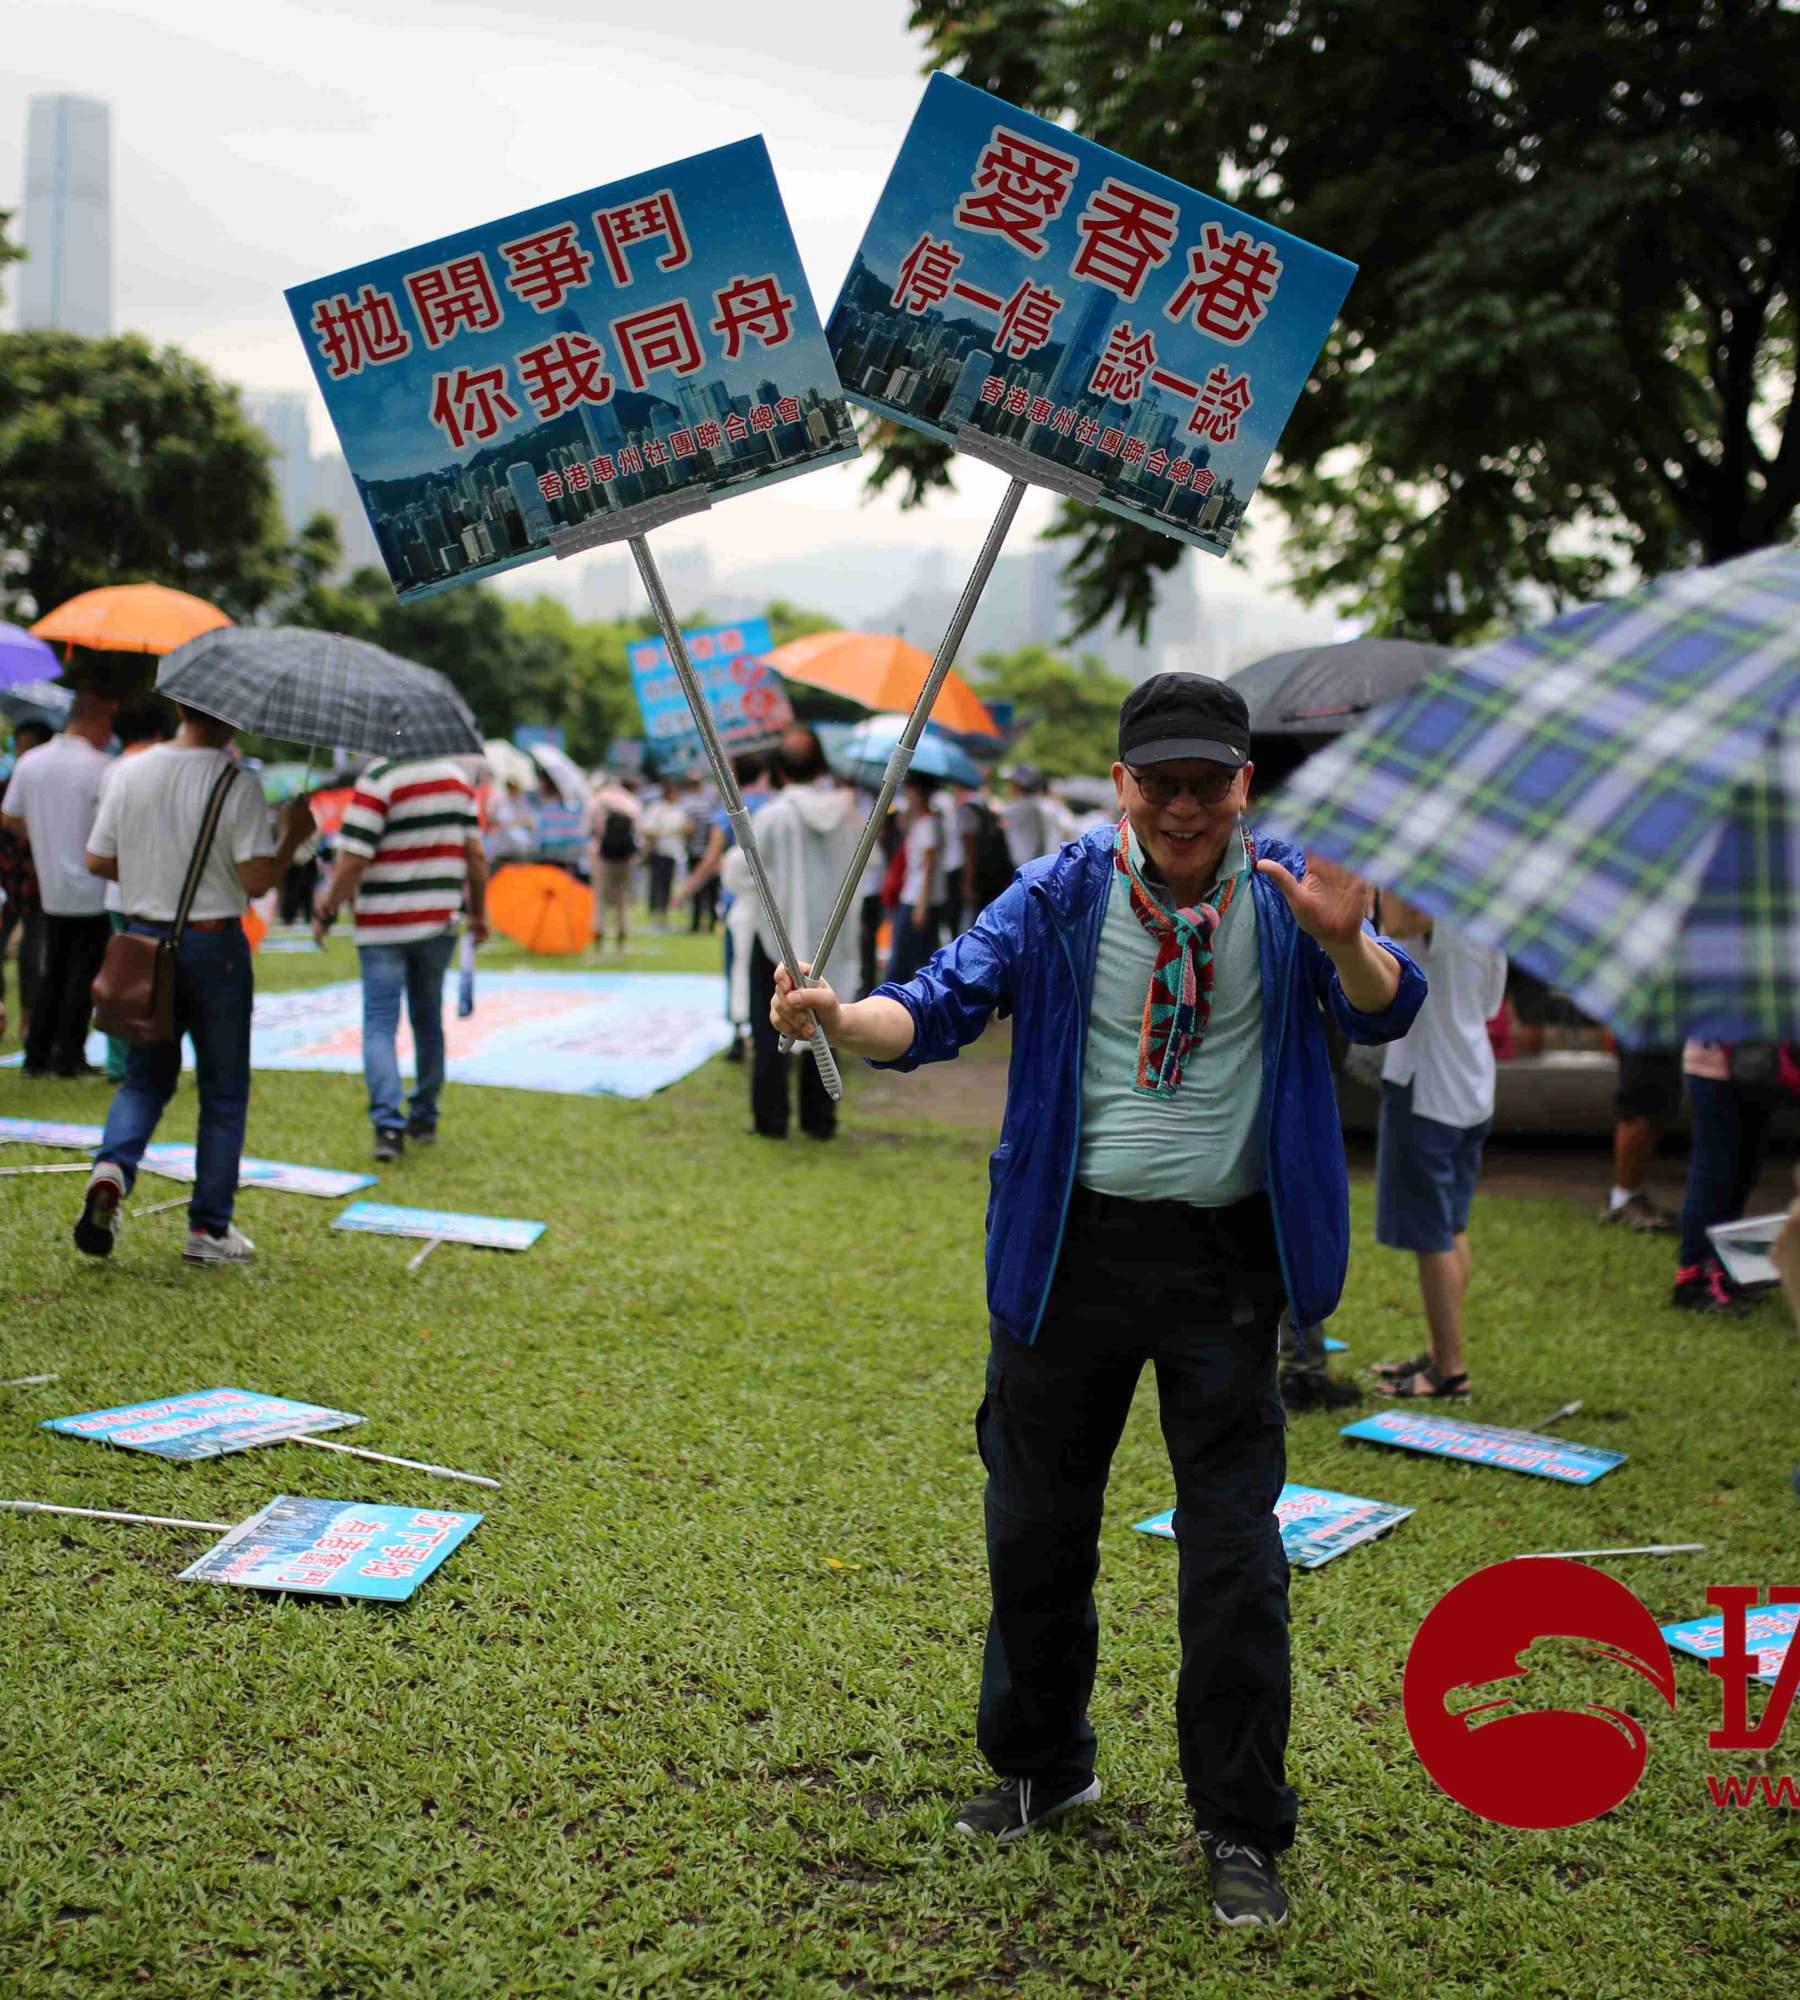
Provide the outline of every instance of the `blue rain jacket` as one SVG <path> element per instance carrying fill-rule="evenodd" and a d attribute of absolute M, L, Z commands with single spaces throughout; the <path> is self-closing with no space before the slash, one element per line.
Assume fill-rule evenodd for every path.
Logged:
<path fill-rule="evenodd" d="M 1059 1254 L 1079 1156 L 1082 1072 L 1100 933 L 1114 874 L 1114 830 L 1105 826 L 1025 867 L 967 931 L 936 953 L 912 980 L 875 989 L 905 1006 L 914 1019 L 914 1041 L 904 1057 L 874 1066 L 904 1070 L 952 1057 L 980 1035 L 994 1010 L 1014 1017 L 1007 1100 L 1000 1141 L 990 1160 L 986 1264 L 989 1311 L 995 1324 L 1024 1343 L 1035 1341 Z M 1252 876 L 1264 1004 L 1262 1048 L 1266 1173 L 1286 1293 L 1296 1325 L 1314 1327 L 1337 1309 L 1348 1262 L 1348 1177 L 1322 1008 L 1353 1042 L 1382 1043 L 1405 1035 L 1428 990 L 1421 969 L 1391 940 L 1380 940 L 1402 969 L 1396 998 L 1384 1012 L 1364 1013 L 1349 1005 L 1330 957 L 1298 925 L 1277 886 L 1259 874 Z M 1260 840 L 1255 851 L 1303 877 L 1305 856 L 1284 841 Z"/>

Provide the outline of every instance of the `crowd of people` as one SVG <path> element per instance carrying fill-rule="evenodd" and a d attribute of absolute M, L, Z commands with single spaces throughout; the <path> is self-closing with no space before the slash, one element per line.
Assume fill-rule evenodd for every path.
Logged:
<path fill-rule="evenodd" d="M 1496 1108 L 1497 1046 L 1535 1025 L 1509 1006 L 1505 956 L 1253 826 L 1249 714 L 1233 688 L 1197 675 L 1167 673 L 1134 688 L 1119 716 L 1117 807 L 1078 826 L 1034 770 L 1015 767 L 1003 789 L 910 774 L 856 881 L 854 942 L 794 985 L 732 819 L 710 791 L 684 776 L 485 788 L 459 760 L 375 761 L 357 776 L 325 869 L 307 802 L 272 809 L 227 725 L 192 708 L 131 713 L 87 690 L 59 733 L 21 726 L 0 810 L 0 936 L 19 956 L 25 1078 L 83 1077 L 95 979 L 126 936 L 170 946 L 175 1041 L 120 1043 L 116 1092 L 73 1236 L 80 1251 L 104 1257 L 192 1038 L 200 1106 L 186 1258 L 240 1264 L 255 1252 L 232 1218 L 249 1099 L 252 963 L 243 920 L 248 902 L 301 881 L 319 939 L 348 910 L 362 973 L 365 1083 L 378 1160 L 436 1139 L 444 1080 L 443 988 L 459 932 L 484 939 L 489 875 L 518 861 L 561 867 L 593 883 L 593 940 L 623 943 L 640 888 L 652 924 L 719 931 L 756 1134 L 831 1139 L 840 1113 L 812 1062 L 782 1054 L 823 1032 L 842 1054 L 901 1071 L 954 1056 L 999 1014 L 1012 1018 L 1013 1053 L 986 1228 L 990 1350 L 975 1431 L 984 1467 L 991 1604 L 976 1733 L 996 1779 L 956 1820 L 971 1837 L 1008 1841 L 1100 1795 L 1089 1717 L 1099 1627 L 1092 1593 L 1106 1475 L 1143 1367 L 1153 1366 L 1178 1497 L 1181 1763 L 1217 1914 L 1228 1924 L 1280 1924 L 1288 1910 L 1277 1864 L 1299 1810 L 1285 1767 L 1289 1703 L 1287 1568 L 1272 1508 L 1285 1476 L 1284 1408 L 1359 1397 L 1325 1367 L 1321 1332 L 1340 1302 L 1351 1244 L 1339 1071 L 1379 1085 L 1375 1240 L 1416 1259 L 1426 1347 L 1374 1370 L 1377 1393 L 1405 1402 L 1466 1402 L 1473 1379 L 1462 1341 L 1473 1199 Z M 1705 1232 L 1740 1215 L 1761 1170 L 1773 1109 L 1800 1077 L 1785 1047 L 1694 1045 L 1622 1061 L 1608 1223 L 1680 1234 L 1674 1304 L 1726 1313 L 1746 1305 Z M 816 732 L 798 725 L 734 771 L 773 898 L 795 940 L 816 940 L 858 862 L 870 795 L 833 772 Z M 1694 1126 L 1680 1224 L 1649 1199 L 1642 1174 L 1686 1083 Z M 408 1096 L 395 1050 L 404 1009 L 419 1058 Z"/>

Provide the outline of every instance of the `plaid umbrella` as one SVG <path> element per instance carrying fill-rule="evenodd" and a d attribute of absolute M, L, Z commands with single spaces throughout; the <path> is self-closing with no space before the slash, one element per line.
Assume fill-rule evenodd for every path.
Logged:
<path fill-rule="evenodd" d="M 59 727 L 67 722 L 73 706 L 73 691 L 53 680 L 20 681 L 0 687 L 0 712 L 17 721 L 32 717 L 48 720 Z"/>
<path fill-rule="evenodd" d="M 444 675 L 399 658 L 370 643 L 314 630 L 233 626 L 202 634 L 165 656 L 155 682 L 162 694 L 245 729 L 281 740 L 407 758 L 482 752 L 482 739 L 468 707 Z"/>
<path fill-rule="evenodd" d="M 1681 573 L 1459 658 L 1304 765 L 1258 818 L 1506 952 L 1633 1043 L 1800 1038 L 1800 550 L 1766 549 L 1713 568 Z"/>

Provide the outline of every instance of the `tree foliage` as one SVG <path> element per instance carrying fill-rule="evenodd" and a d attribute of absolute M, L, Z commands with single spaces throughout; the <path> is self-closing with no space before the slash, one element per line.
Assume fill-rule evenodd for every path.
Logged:
<path fill-rule="evenodd" d="M 1015 735 L 1010 755 L 1017 761 L 1031 763 L 1051 777 L 1089 775 L 1108 770 L 1115 759 L 1119 708 L 1131 684 L 1107 670 L 1096 656 L 1084 655 L 1075 662 L 1045 644 L 1035 643 L 1012 652 L 983 654 L 979 661 L 978 693 L 1013 702 Z"/>
<path fill-rule="evenodd" d="M 1622 565 L 1643 575 L 1789 538 L 1800 501 L 1800 430 L 1793 393 L 1800 272 L 1800 19 L 1778 0 L 1574 0 L 1559 8 L 1502 0 L 1448 13 L 1430 0 L 1351 8 L 1319 0 L 917 0 L 912 17 L 936 65 L 1018 102 L 1357 262 L 1362 269 L 1261 491 L 1283 513 L 1302 591 L 1344 597 L 1378 630 L 1453 642 L 1475 636 L 1547 599 L 1559 605 L 1593 594 Z M 1060 531 L 1079 538 L 1070 573 L 1078 631 L 1113 615 L 1139 632 L 1173 548 L 1118 519 L 1067 508 Z M 901 478 L 913 502 L 947 477 L 948 449 L 881 427 L 872 483 Z"/>
<path fill-rule="evenodd" d="M 270 446 L 243 413 L 235 391 L 186 354 L 129 336 L 104 340 L 42 330 L 0 337 L 0 615 L 40 616 L 79 591 L 110 583 L 152 581 L 191 591 L 240 619 L 255 613 L 291 584 L 291 557 L 268 468 Z"/>

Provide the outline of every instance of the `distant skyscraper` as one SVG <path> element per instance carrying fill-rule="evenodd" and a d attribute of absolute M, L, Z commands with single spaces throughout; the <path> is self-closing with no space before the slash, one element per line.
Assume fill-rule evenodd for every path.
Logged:
<path fill-rule="evenodd" d="M 29 257 L 18 269 L 19 326 L 22 330 L 55 329 L 102 338 L 113 331 L 110 112 L 104 102 L 57 94 L 31 98 L 28 113 L 23 242 Z"/>
<path fill-rule="evenodd" d="M 1049 394 L 1060 402 L 1073 402 L 1086 392 L 1094 369 L 1105 346 L 1108 329 L 1118 301 L 1103 288 L 1094 286 L 1087 297 L 1051 382 Z"/>
<path fill-rule="evenodd" d="M 271 468 L 285 522 L 290 533 L 298 531 L 315 507 L 307 396 L 294 391 L 243 391 L 243 403 L 247 415 L 275 447 Z"/>
<path fill-rule="evenodd" d="M 544 543 L 553 529 L 550 514 L 537 483 L 537 472 L 528 462 L 517 462 L 507 468 L 507 480 L 523 521 L 528 542 L 537 545 Z"/>

